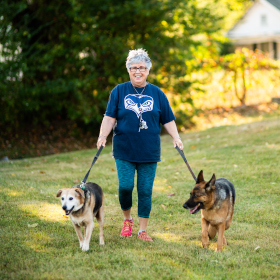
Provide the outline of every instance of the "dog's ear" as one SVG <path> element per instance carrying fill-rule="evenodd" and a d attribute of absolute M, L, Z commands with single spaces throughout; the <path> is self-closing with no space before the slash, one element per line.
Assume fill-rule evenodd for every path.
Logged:
<path fill-rule="evenodd" d="M 85 198 L 85 196 L 84 191 L 80 188 L 75 188 L 75 192 L 77 192 L 81 197 Z"/>
<path fill-rule="evenodd" d="M 201 170 L 198 175 L 196 182 L 196 184 L 198 184 L 204 181 L 203 172 L 203 170 Z"/>
<path fill-rule="evenodd" d="M 64 190 L 67 190 L 67 188 L 63 188 L 63 189 L 58 190 L 56 197 L 60 197 L 61 195 Z"/>
<path fill-rule="evenodd" d="M 58 191 L 56 197 L 60 197 L 62 193 L 63 190 L 61 189 L 59 190 Z"/>
<path fill-rule="evenodd" d="M 215 189 L 215 185 L 216 179 L 215 174 L 213 174 L 212 177 L 209 182 L 206 183 L 205 187 L 206 191 L 210 191 Z"/>

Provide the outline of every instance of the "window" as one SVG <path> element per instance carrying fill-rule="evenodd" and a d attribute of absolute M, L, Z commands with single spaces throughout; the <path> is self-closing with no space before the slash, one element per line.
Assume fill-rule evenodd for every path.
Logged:
<path fill-rule="evenodd" d="M 263 43 L 262 42 L 260 46 L 261 50 L 261 51 L 265 52 L 269 52 L 269 43 L 267 42 Z"/>
<path fill-rule="evenodd" d="M 266 26 L 267 24 L 267 16 L 265 15 L 261 15 L 261 26 Z"/>
<path fill-rule="evenodd" d="M 273 58 L 276 59 L 277 59 L 277 42 L 273 42 Z"/>

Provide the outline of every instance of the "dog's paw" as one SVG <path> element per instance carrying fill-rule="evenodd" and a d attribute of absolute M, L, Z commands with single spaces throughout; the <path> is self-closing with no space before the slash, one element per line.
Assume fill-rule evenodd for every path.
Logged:
<path fill-rule="evenodd" d="M 85 244 L 85 243 L 84 241 L 82 248 L 81 247 L 82 251 L 88 251 L 89 249 L 89 244 Z"/>
<path fill-rule="evenodd" d="M 83 246 L 83 241 L 80 241 L 80 248 L 84 247 Z"/>
<path fill-rule="evenodd" d="M 205 249 L 209 248 L 209 243 L 205 243 L 201 245 L 204 247 L 202 248 L 207 248 Z"/>
<path fill-rule="evenodd" d="M 99 236 L 99 243 L 100 245 L 104 245 L 105 244 L 104 239 L 104 235 L 100 235 L 102 236 Z"/>

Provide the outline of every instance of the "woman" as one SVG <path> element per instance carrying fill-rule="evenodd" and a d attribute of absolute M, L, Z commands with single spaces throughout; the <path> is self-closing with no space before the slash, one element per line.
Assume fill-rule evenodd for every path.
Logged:
<path fill-rule="evenodd" d="M 137 49 L 129 52 L 126 63 L 127 70 L 131 81 L 117 85 L 112 91 L 108 103 L 106 112 L 101 125 L 100 132 L 97 144 L 98 149 L 106 144 L 106 139 L 114 127 L 113 140 L 113 156 L 115 159 L 119 182 L 119 199 L 124 218 L 124 224 L 121 232 L 121 236 L 128 237 L 132 237 L 133 219 L 131 216 L 132 198 L 132 193 L 134 186 L 134 175 L 137 170 L 138 208 L 139 226 L 138 238 L 145 241 L 153 241 L 146 231 L 152 203 L 152 191 L 156 170 L 157 164 L 160 160 L 160 124 L 162 124 L 173 139 L 174 149 L 177 145 L 182 151 L 183 144 L 179 136 L 175 122 L 175 118 L 166 96 L 158 87 L 147 82 L 147 78 L 149 74 L 152 64 L 147 52 L 142 49 Z"/>

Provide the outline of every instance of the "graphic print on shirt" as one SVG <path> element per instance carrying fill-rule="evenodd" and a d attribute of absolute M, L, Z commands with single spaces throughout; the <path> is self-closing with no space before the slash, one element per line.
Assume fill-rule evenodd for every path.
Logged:
<path fill-rule="evenodd" d="M 135 112 L 138 118 L 145 112 L 154 110 L 153 109 L 153 107 L 154 101 L 152 97 L 146 95 L 134 94 L 130 94 L 126 96 L 124 100 L 125 109 L 131 110 Z"/>
<path fill-rule="evenodd" d="M 153 109 L 153 107 L 154 101 L 152 97 L 146 95 L 136 94 L 130 94 L 125 97 L 124 101 L 125 109 L 131 110 L 135 112 L 137 116 L 137 118 L 140 118 L 139 127 L 139 133 L 141 129 L 148 129 L 148 127 L 145 121 L 143 120 L 142 115 L 145 112 L 154 110 Z"/>

